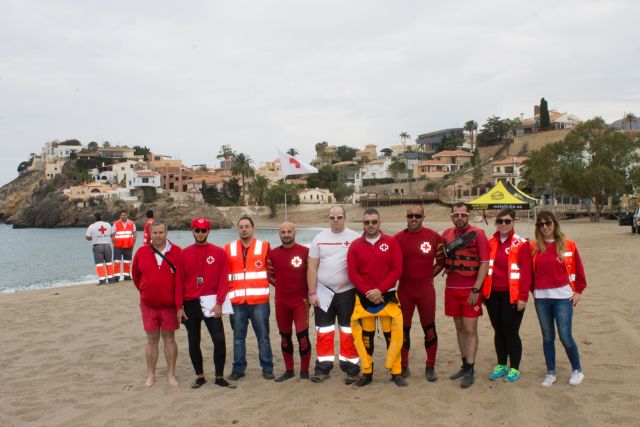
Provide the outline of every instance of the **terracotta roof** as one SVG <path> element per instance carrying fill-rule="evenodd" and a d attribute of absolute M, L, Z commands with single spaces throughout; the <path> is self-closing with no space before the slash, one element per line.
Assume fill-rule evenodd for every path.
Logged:
<path fill-rule="evenodd" d="M 511 157 L 509 158 L 492 162 L 492 165 L 510 165 L 514 164 L 514 163 L 519 165 L 523 163 L 524 161 L 528 159 L 528 157 Z"/>
<path fill-rule="evenodd" d="M 341 161 L 343 162 L 339 162 L 332 165 L 333 167 L 337 167 L 353 165 L 357 165 L 357 162 L 351 161 Z"/>
<path fill-rule="evenodd" d="M 151 177 L 160 176 L 160 174 L 158 172 L 146 170 L 141 170 L 143 171 L 136 171 L 135 174 L 140 177 Z"/>
<path fill-rule="evenodd" d="M 373 160 L 368 163 L 369 164 L 384 164 L 385 161 L 383 159 L 379 159 L 377 160 Z"/>
<path fill-rule="evenodd" d="M 433 154 L 433 157 L 450 156 L 464 156 L 470 157 L 474 156 L 470 153 L 466 151 L 460 150 L 446 150 Z"/>

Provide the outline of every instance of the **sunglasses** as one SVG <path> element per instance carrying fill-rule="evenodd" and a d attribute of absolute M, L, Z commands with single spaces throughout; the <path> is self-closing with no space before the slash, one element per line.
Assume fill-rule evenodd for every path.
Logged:
<path fill-rule="evenodd" d="M 194 231 L 192 232 L 197 233 L 206 233 L 210 230 L 206 229 L 203 229 L 197 228 L 192 230 Z"/>
<path fill-rule="evenodd" d="M 366 225 L 376 225 L 380 222 L 377 220 L 363 220 L 363 224 Z"/>
<path fill-rule="evenodd" d="M 456 213 L 451 213 L 450 216 L 456 218 L 461 218 L 469 216 L 469 213 L 467 212 L 460 212 Z"/>
<path fill-rule="evenodd" d="M 341 220 L 344 219 L 344 216 L 342 215 L 332 215 L 328 217 L 330 221 L 331 220 L 333 221 L 337 220 Z"/>
<path fill-rule="evenodd" d="M 553 221 L 549 220 L 548 221 L 540 222 L 536 223 L 536 225 L 540 228 L 547 227 L 551 227 L 553 223 Z"/>
<path fill-rule="evenodd" d="M 511 219 L 496 219 L 496 224 L 500 225 L 505 224 L 505 225 L 509 225 L 514 221 Z"/>
<path fill-rule="evenodd" d="M 423 215 L 421 214 L 407 214 L 406 217 L 408 219 L 419 219 L 423 217 Z"/>

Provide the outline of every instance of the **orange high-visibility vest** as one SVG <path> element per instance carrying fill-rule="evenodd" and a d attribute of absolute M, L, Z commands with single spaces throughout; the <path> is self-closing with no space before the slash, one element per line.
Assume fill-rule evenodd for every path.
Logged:
<path fill-rule="evenodd" d="M 519 251 L 523 244 L 527 244 L 527 240 L 515 234 L 513 234 L 508 256 L 508 283 L 510 299 L 510 304 L 515 304 L 518 299 L 520 291 L 520 267 L 518 263 L 518 259 Z M 490 298 L 492 283 L 492 277 L 494 269 L 494 262 L 497 252 L 499 244 L 498 238 L 494 236 L 489 242 L 490 256 L 488 272 L 482 288 L 484 298 Z"/>
<path fill-rule="evenodd" d="M 252 305 L 266 303 L 269 301 L 269 283 L 267 279 L 267 257 L 268 243 L 253 239 L 247 250 L 246 263 L 242 254 L 244 249 L 239 239 L 225 245 L 225 251 L 227 255 L 229 264 L 229 286 L 228 295 L 232 304 L 239 304 L 246 303 Z"/>
<path fill-rule="evenodd" d="M 129 220 L 125 225 L 120 219 L 114 223 L 115 232 L 114 237 L 114 247 L 123 248 L 134 248 L 134 223 Z"/>
<path fill-rule="evenodd" d="M 567 272 L 571 288 L 575 293 L 576 266 L 575 261 L 576 246 L 575 242 L 567 239 L 565 239 L 565 245 L 566 247 L 562 257 L 565 268 Z M 536 262 L 537 251 L 535 251 L 535 242 L 531 242 L 530 245 L 531 251 L 533 255 L 532 266 L 535 274 L 536 265 L 535 260 Z"/>

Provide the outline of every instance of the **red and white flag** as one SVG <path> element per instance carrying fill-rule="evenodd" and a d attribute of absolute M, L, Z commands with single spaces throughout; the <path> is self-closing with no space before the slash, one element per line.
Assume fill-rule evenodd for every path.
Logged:
<path fill-rule="evenodd" d="M 281 176 L 285 177 L 289 175 L 297 175 L 304 174 L 317 173 L 318 169 L 317 168 L 299 160 L 294 157 L 282 152 L 278 150 L 281 172 Z"/>

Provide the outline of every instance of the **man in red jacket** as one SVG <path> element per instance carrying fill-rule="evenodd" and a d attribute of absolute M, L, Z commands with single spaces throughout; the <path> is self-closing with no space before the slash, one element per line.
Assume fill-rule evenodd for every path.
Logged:
<path fill-rule="evenodd" d="M 360 388 L 372 383 L 373 366 L 372 361 L 376 324 L 376 319 L 379 319 L 387 345 L 387 355 L 385 365 L 391 372 L 393 382 L 400 387 L 408 386 L 401 374 L 402 323 L 402 314 L 396 295 L 396 284 L 402 273 L 402 252 L 398 243 L 393 237 L 380 232 L 380 216 L 375 208 L 367 208 L 363 215 L 364 235 L 351 243 L 347 256 L 348 275 L 356 290 L 356 301 L 351 320 L 351 327 L 355 345 L 361 362 L 362 375 L 355 384 Z"/>
<path fill-rule="evenodd" d="M 195 218 L 191 225 L 195 243 L 185 248 L 182 252 L 179 260 L 175 302 L 177 310 L 177 318 L 184 322 L 188 333 L 189 353 L 197 378 L 190 388 L 199 388 L 206 383 L 203 367 L 203 359 L 200 347 L 201 333 L 201 323 L 204 321 L 213 342 L 214 350 L 213 357 L 215 372 L 215 385 L 233 388 L 223 377 L 223 373 L 226 357 L 226 345 L 222 317 L 222 305 L 226 298 L 228 286 L 228 265 L 226 252 L 221 248 L 207 242 L 211 226 L 210 221 L 204 218 Z"/>
<path fill-rule="evenodd" d="M 145 245 L 139 248 L 133 260 L 132 273 L 134 283 L 140 294 L 140 305 L 144 329 L 147 335 L 147 341 L 145 352 L 147 367 L 147 379 L 144 386 L 150 387 L 154 384 L 156 367 L 159 354 L 159 340 L 161 335 L 164 343 L 164 352 L 167 363 L 169 384 L 176 386 L 175 369 L 178 350 L 175 338 L 175 331 L 179 326 L 176 315 L 175 300 L 175 288 L 176 270 L 181 250 L 179 246 L 173 244 L 167 240 L 167 230 L 165 224 L 156 221 L 151 228 L 152 241 L 150 245 Z"/>

